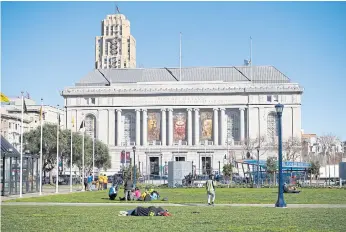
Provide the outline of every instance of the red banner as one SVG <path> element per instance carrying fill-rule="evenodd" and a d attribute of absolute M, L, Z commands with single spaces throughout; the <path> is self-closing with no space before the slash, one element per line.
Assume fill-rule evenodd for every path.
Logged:
<path fill-rule="evenodd" d="M 121 162 L 122 164 L 126 163 L 130 163 L 130 152 L 128 152 L 122 151 L 120 155 L 121 155 Z"/>

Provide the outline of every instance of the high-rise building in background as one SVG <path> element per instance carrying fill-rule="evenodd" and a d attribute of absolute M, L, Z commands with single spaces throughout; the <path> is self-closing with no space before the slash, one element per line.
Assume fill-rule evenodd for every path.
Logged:
<path fill-rule="evenodd" d="M 108 15 L 102 22 L 101 36 L 96 36 L 95 47 L 95 68 L 98 69 L 123 68 L 136 68 L 136 41 L 134 37 L 130 34 L 130 21 L 122 14 L 115 14 L 113 15 Z"/>

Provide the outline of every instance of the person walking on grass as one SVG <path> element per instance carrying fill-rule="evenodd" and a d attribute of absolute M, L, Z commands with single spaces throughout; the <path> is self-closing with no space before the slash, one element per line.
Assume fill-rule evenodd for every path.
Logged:
<path fill-rule="evenodd" d="M 88 185 L 88 190 L 91 191 L 92 184 L 93 178 L 92 174 L 91 173 L 89 177 L 88 175 L 87 181 Z"/>
<path fill-rule="evenodd" d="M 206 183 L 206 187 L 208 198 L 208 205 L 213 205 L 214 207 L 215 195 L 215 184 L 214 177 L 215 176 L 211 175 L 209 177 L 209 181 L 208 179 Z"/>

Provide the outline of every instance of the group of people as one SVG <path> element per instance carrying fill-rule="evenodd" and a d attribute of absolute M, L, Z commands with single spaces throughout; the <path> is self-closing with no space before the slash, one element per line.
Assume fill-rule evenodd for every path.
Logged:
<path fill-rule="evenodd" d="M 92 174 L 90 174 L 87 178 L 85 182 L 84 183 L 86 192 L 87 191 L 92 191 L 93 189 L 93 185 L 95 185 L 95 190 L 102 190 L 107 189 L 108 182 L 108 178 L 105 173 L 104 175 L 100 174 L 100 175 L 96 181 L 95 182 Z"/>
<path fill-rule="evenodd" d="M 158 192 L 153 189 L 146 189 L 142 194 L 139 188 L 137 187 L 134 188 L 134 185 L 131 179 L 129 179 L 125 181 L 124 186 L 124 196 L 123 198 L 119 197 L 120 201 L 134 201 L 132 200 L 141 201 L 147 201 L 156 200 L 160 198 L 160 196 Z M 118 194 L 119 190 L 119 185 L 115 184 L 113 184 L 109 191 L 109 199 L 114 201 Z"/>

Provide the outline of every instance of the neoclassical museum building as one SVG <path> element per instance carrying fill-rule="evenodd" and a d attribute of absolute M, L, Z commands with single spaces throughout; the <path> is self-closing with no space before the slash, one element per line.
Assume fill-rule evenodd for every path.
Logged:
<path fill-rule="evenodd" d="M 301 138 L 301 98 L 304 88 L 295 83 L 273 66 L 246 66 L 236 67 L 229 67 L 197 67 L 173 68 L 104 69 L 95 69 L 73 86 L 65 88 L 62 93 L 65 100 L 67 129 L 71 129 L 71 121 L 73 117 L 77 126 L 85 119 L 86 125 L 86 133 L 108 144 L 110 152 L 112 167 L 106 171 L 111 174 L 120 170 L 123 165 L 133 159 L 132 147 L 136 145 L 136 163 L 144 175 L 160 175 L 164 166 L 170 161 L 192 161 L 197 173 L 205 174 L 215 170 L 231 159 L 244 159 L 244 147 L 243 143 L 250 139 L 265 138 L 266 142 L 277 139 L 277 119 L 274 106 L 278 103 L 284 104 L 283 118 L 283 140 L 293 137 Z M 264 156 L 271 155 L 267 151 Z M 77 131 L 79 126 L 72 128 Z"/>

